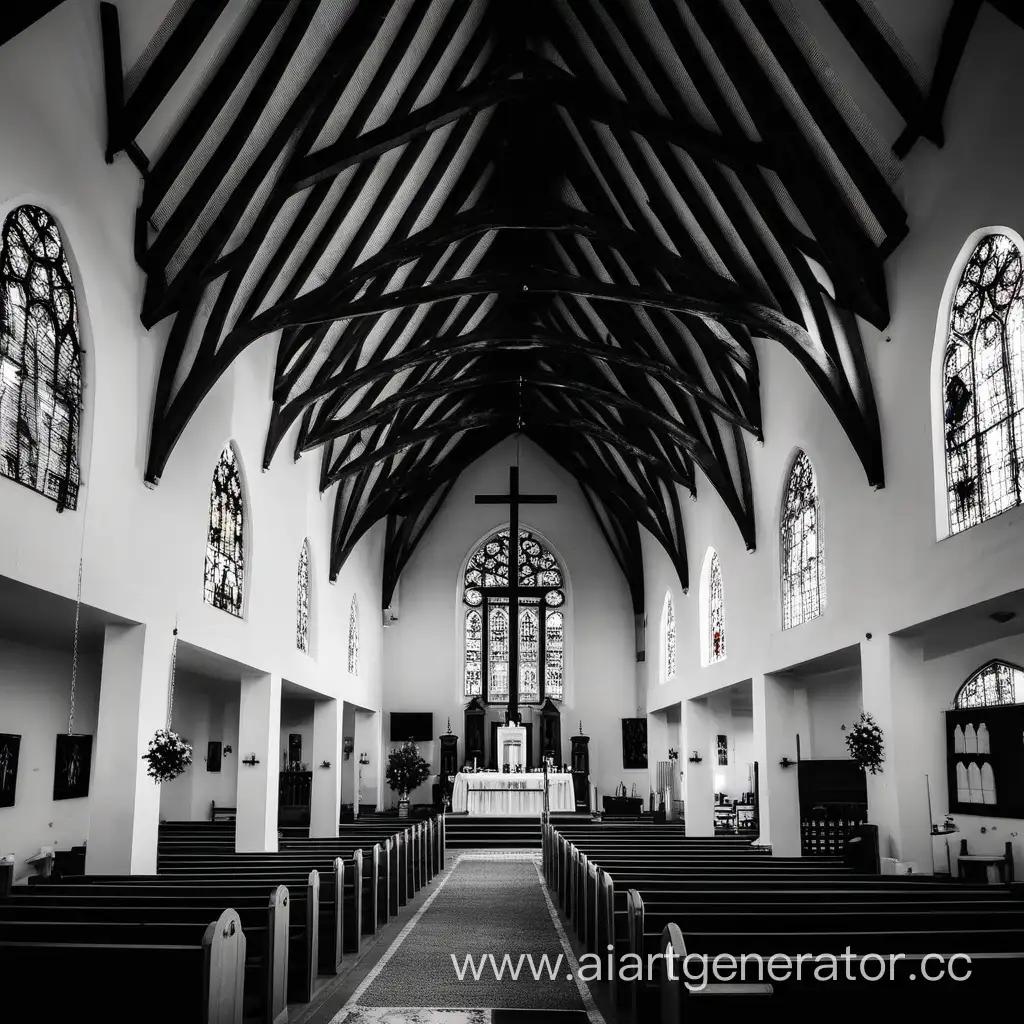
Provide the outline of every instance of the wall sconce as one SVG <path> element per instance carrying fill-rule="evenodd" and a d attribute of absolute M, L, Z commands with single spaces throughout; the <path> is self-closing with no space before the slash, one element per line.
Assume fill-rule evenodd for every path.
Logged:
<path fill-rule="evenodd" d="M 689 763 L 698 764 L 702 762 L 703 758 L 699 754 L 699 752 L 695 750 L 692 756 L 688 758 Z"/>
<path fill-rule="evenodd" d="M 343 745 L 342 749 L 344 758 L 346 761 L 350 758 L 354 748 L 354 741 L 353 737 L 343 737 Z"/>
<path fill-rule="evenodd" d="M 368 757 L 366 753 L 361 753 L 359 759 L 359 765 L 367 765 L 370 763 Z"/>
<path fill-rule="evenodd" d="M 231 745 L 225 745 L 222 750 L 223 755 L 228 755 L 232 753 L 233 749 Z"/>
<path fill-rule="evenodd" d="M 795 765 L 797 762 L 790 760 L 788 756 L 784 756 L 779 763 L 782 768 L 788 768 Z"/>
<path fill-rule="evenodd" d="M 256 758 L 254 751 L 249 758 L 243 759 L 241 763 L 246 765 L 253 766 L 257 765 L 261 762 Z"/>
<path fill-rule="evenodd" d="M 327 760 L 321 761 L 320 768 L 331 769 L 331 762 Z"/>

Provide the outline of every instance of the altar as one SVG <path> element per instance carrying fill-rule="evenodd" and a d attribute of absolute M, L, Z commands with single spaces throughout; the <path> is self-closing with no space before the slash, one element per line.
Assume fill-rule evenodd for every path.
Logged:
<path fill-rule="evenodd" d="M 545 777 L 543 773 L 499 773 L 495 772 L 467 773 L 460 772 L 455 779 L 452 795 L 452 812 L 498 816 L 540 816 L 544 808 L 544 785 Z M 575 799 L 571 773 L 549 773 L 547 777 L 549 786 L 549 811 L 562 813 L 575 811 Z"/>

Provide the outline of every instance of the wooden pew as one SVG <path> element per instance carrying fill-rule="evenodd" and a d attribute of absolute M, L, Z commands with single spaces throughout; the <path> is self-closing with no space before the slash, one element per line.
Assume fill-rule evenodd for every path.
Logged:
<path fill-rule="evenodd" d="M 47 897 L 40 903 L 32 890 L 0 903 L 0 939 L 51 942 L 80 942 L 85 934 L 90 942 L 105 941 L 115 945 L 142 942 L 148 945 L 177 944 L 179 938 L 208 923 L 212 912 L 220 911 L 222 901 L 207 900 L 204 907 L 191 898 L 154 904 L 143 896 L 133 899 L 116 899 L 102 896 L 70 897 L 62 901 Z M 290 951 L 294 948 L 300 968 L 307 934 L 304 923 L 289 924 L 290 899 L 287 888 L 280 886 L 261 901 L 251 900 L 252 906 L 242 906 L 236 896 L 231 902 L 246 936 L 245 989 L 246 1004 L 267 1024 L 286 1021 Z"/>
<path fill-rule="evenodd" d="M 647 904 L 636 890 L 628 891 L 630 950 L 645 965 L 651 962 L 656 968 L 654 976 L 629 984 L 634 1022 L 647 1019 L 657 998 L 673 1007 L 683 999 L 679 989 L 667 993 L 663 964 L 648 959 L 670 946 L 729 967 L 745 955 L 760 958 L 756 982 L 747 975 L 744 990 L 734 990 L 727 981 L 716 994 L 731 997 L 756 993 L 783 1000 L 807 998 L 809 987 L 818 997 L 835 996 L 839 980 L 854 998 L 865 999 L 868 1007 L 880 1008 L 891 994 L 886 986 L 907 984 L 926 956 L 970 957 L 970 978 L 978 985 L 974 960 L 983 964 L 984 981 L 972 991 L 974 1000 L 1017 987 L 1015 972 L 1024 962 L 1024 904 L 1014 901 L 997 916 L 983 912 L 955 909 L 962 903 L 894 911 L 880 904 L 870 910 L 842 911 L 826 904 L 804 904 L 799 910 L 784 912 L 769 904 L 728 914 L 702 913 L 671 904 Z M 859 962 L 878 964 L 877 955 L 896 958 L 862 978 L 857 971 L 823 985 L 810 968 L 797 977 L 778 975 L 786 965 L 799 965 L 801 956 L 813 965 L 815 956 L 843 957 L 849 951 Z M 958 995 L 964 993 L 966 981 L 946 978 L 946 993 L 940 996 L 937 982 L 919 983 L 912 993 L 936 995 L 944 1004 L 951 984 Z M 761 974 L 773 956 L 781 971 L 768 973 L 770 991 L 746 987 L 767 984 Z M 681 1024 L 679 1013 L 662 1019 Z M 908 965 L 896 967 L 905 958 Z"/>
<path fill-rule="evenodd" d="M 140 941 L 120 945 L 87 941 L 42 941 L 0 940 L 0 962 L 8 979 L 19 977 L 57 980 L 42 992 L 29 985 L 11 986 L 4 996 L 4 1011 L 13 1020 L 77 1020 L 86 1017 L 110 1019 L 113 1005 L 128 1006 L 149 1024 L 180 1024 L 188 1020 L 203 1024 L 242 1024 L 244 972 L 246 942 L 237 913 L 227 909 L 204 927 L 192 928 L 186 941 L 170 945 L 153 945 Z"/>
<path fill-rule="evenodd" d="M 328 938 L 332 953 L 360 952 L 362 934 L 375 934 L 377 927 L 375 916 L 380 885 L 381 859 L 379 846 L 375 846 L 368 872 L 364 866 L 362 850 L 356 849 L 343 861 L 334 848 L 323 853 L 317 851 L 261 854 L 223 854 L 191 855 L 155 876 L 168 882 L 198 880 L 229 882 L 234 879 L 279 879 L 288 884 L 298 875 L 311 870 L 329 870 L 343 875 L 343 899 Z M 334 938 L 342 926 L 343 945 L 339 948 Z M 328 894 L 326 898 L 329 902 L 333 897 Z M 324 973 L 337 973 L 335 969 Z"/>
<path fill-rule="evenodd" d="M 48 898 L 55 904 L 75 907 L 75 897 L 85 896 L 103 901 L 125 900 L 127 905 L 133 902 L 166 901 L 166 905 L 185 904 L 206 894 L 222 905 L 231 905 L 245 897 L 264 897 L 268 890 L 283 884 L 276 874 L 273 879 L 253 876 L 234 876 L 236 880 L 198 877 L 172 880 L 166 876 L 82 876 L 26 887 L 24 896 L 15 891 L 7 904 L 16 907 L 21 900 L 33 900 L 40 904 Z M 320 874 L 315 870 L 289 880 L 289 918 L 296 926 L 295 937 L 302 936 L 301 946 L 289 941 L 287 997 L 292 1002 L 309 1002 L 314 992 L 319 971 L 320 914 Z"/>

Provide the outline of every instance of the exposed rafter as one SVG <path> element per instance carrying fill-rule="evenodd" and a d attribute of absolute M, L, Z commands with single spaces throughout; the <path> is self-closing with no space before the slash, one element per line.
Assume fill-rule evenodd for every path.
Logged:
<path fill-rule="evenodd" d="M 884 485 L 879 423 L 856 318 L 881 327 L 889 318 L 883 263 L 907 232 L 896 156 L 859 120 L 789 3 L 778 0 L 298 0 L 252 4 L 236 15 L 223 0 L 197 0 L 178 14 L 144 68 L 123 69 L 115 6 L 101 4 L 108 117 L 107 159 L 127 152 L 145 179 L 134 242 L 147 282 L 141 316 L 148 327 L 173 317 L 159 376 L 146 478 L 156 484 L 193 416 L 217 381 L 254 341 L 275 334 L 278 349 L 264 468 L 286 444 L 293 455 L 320 451 L 320 488 L 334 490 L 331 575 L 375 522 L 387 520 L 382 601 L 388 605 L 400 575 L 464 468 L 512 433 L 527 435 L 576 478 L 625 576 L 638 614 L 644 602 L 640 526 L 664 545 L 685 588 L 689 582 L 680 493 L 712 485 L 751 549 L 756 540 L 747 443 L 762 436 L 758 345 L 781 344 L 803 367 L 841 424 L 872 485 Z M 860 0 L 810 0 L 819 3 L 908 124 L 899 151 L 920 136 L 942 144 L 942 108 L 959 55 L 958 30 L 970 28 L 981 0 L 955 0 L 931 90 L 924 89 L 885 25 Z"/>

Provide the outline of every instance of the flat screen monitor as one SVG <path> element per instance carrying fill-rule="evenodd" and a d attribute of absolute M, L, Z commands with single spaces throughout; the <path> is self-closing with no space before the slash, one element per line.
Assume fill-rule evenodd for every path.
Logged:
<path fill-rule="evenodd" d="M 392 712 L 390 716 L 390 742 L 404 742 L 411 739 L 417 742 L 426 742 L 434 739 L 433 728 L 433 713 L 402 713 Z"/>

